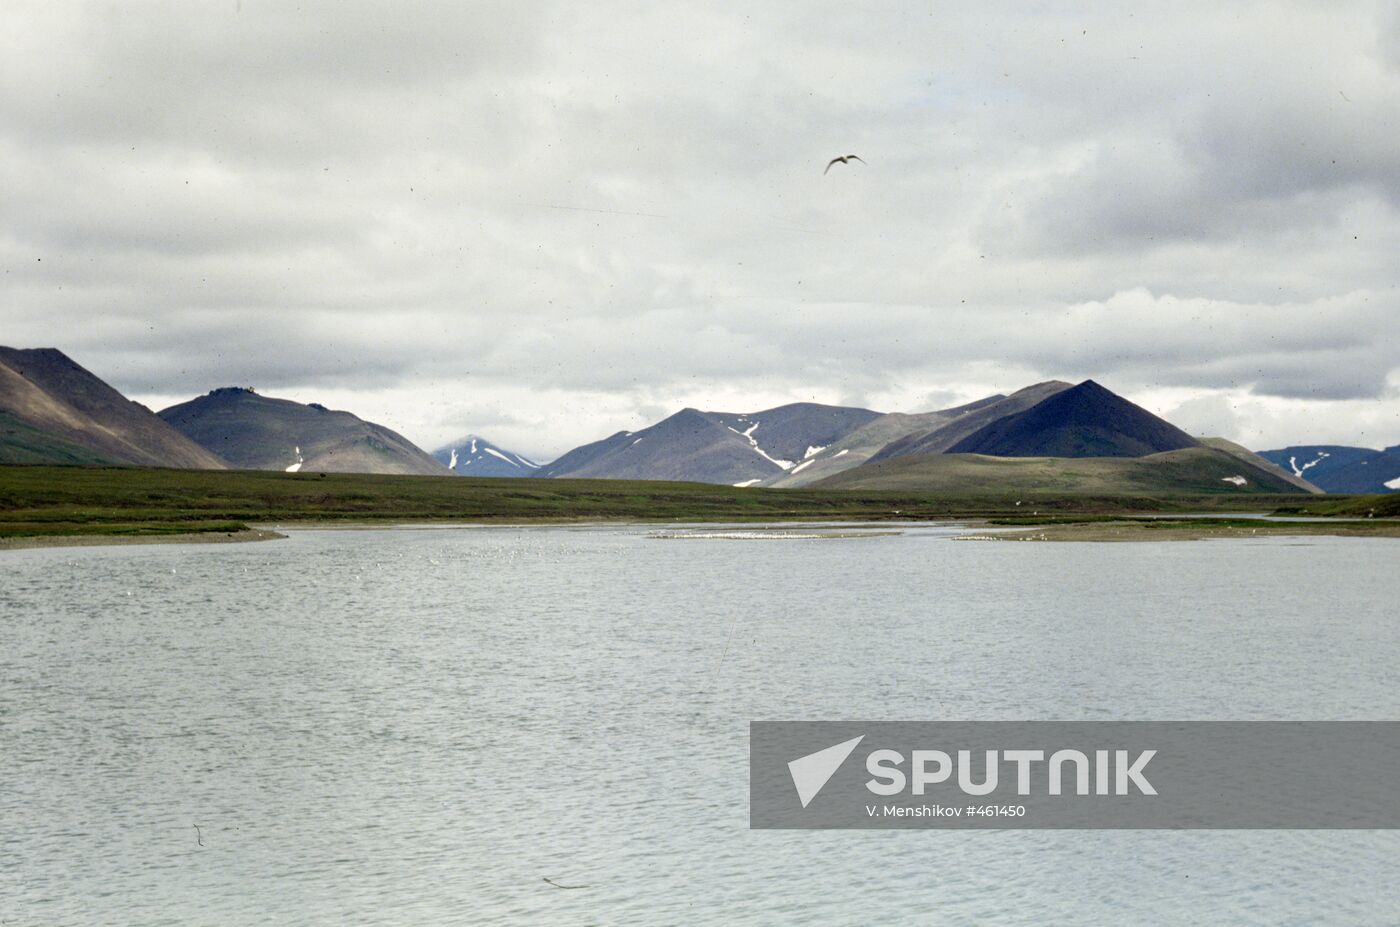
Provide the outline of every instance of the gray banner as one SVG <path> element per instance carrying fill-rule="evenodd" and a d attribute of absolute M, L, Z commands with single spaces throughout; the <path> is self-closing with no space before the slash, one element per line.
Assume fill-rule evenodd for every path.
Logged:
<path fill-rule="evenodd" d="M 1400 827 L 1400 722 L 750 722 L 750 824 L 752 828 L 954 828 L 1387 829 Z"/>

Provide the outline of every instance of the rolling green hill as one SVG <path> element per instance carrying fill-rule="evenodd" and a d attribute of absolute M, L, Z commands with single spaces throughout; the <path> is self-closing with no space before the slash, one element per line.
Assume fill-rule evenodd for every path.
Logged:
<path fill-rule="evenodd" d="M 812 484 L 823 478 L 861 465 L 892 443 L 913 436 L 921 436 L 976 417 L 984 409 L 1002 404 L 1008 397 L 997 394 L 965 405 L 926 413 L 887 413 L 867 422 L 829 445 L 809 448 L 802 460 L 791 469 L 768 478 L 759 485 L 781 488 L 794 488 Z"/>
<path fill-rule="evenodd" d="M 818 489 L 923 491 L 933 493 L 993 492 L 1034 494 L 1051 493 L 1133 494 L 1144 493 L 1188 493 L 1218 495 L 1244 495 L 1258 493 L 1299 493 L 1299 489 L 1284 479 L 1219 449 L 1196 447 L 1133 458 L 1119 457 L 1092 458 L 996 457 L 972 454 L 935 454 L 898 457 L 868 464 L 813 484 Z"/>
<path fill-rule="evenodd" d="M 1253 452 L 1239 444 L 1220 437 L 1208 437 L 1199 439 L 1205 446 L 1221 450 L 1245 461 L 1262 470 L 1288 482 L 1302 491 L 1315 494 L 1324 493 L 1322 489 L 1310 482 L 1287 471 L 1272 461 Z"/>
<path fill-rule="evenodd" d="M 17 418 L 4 410 L 0 410 L 0 464 L 76 464 L 117 463 L 114 459 L 88 448 L 39 429 Z"/>

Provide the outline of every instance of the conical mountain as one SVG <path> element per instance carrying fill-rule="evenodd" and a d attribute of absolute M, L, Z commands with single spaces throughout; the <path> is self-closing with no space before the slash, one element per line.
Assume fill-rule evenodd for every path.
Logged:
<path fill-rule="evenodd" d="M 948 453 L 967 453 L 1006 457 L 1138 457 L 1161 452 L 1200 446 L 1200 442 L 1182 430 L 1090 380 L 1057 393 L 1026 410 L 994 421 L 950 447 Z"/>

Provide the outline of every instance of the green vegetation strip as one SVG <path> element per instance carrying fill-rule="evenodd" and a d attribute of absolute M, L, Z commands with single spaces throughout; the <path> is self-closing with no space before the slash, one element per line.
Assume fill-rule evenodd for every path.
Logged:
<path fill-rule="evenodd" d="M 1400 518 L 1400 493 L 1381 495 L 1337 496 L 1310 496 L 1298 503 L 1281 505 L 1277 514 L 1333 517 L 1370 518 Z"/>
<path fill-rule="evenodd" d="M 0 537 L 121 534 L 125 535 L 236 531 L 251 523 L 337 523 L 635 521 L 922 520 L 1001 518 L 1024 524 L 1043 524 L 1067 515 L 1079 520 L 1135 513 L 1268 512 L 1284 507 L 1313 514 L 1311 497 L 1258 495 L 1123 495 L 1053 492 L 1037 494 L 986 491 L 957 493 L 805 489 L 777 490 L 649 481 L 499 479 L 253 471 L 204 471 L 106 467 L 0 466 Z"/>

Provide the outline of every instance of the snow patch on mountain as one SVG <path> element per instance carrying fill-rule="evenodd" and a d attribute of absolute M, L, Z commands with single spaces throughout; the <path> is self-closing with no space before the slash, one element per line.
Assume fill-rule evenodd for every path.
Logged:
<path fill-rule="evenodd" d="M 1325 451 L 1319 451 L 1316 458 L 1300 467 L 1297 462 L 1296 456 L 1289 456 L 1289 463 L 1295 477 L 1304 477 L 1304 471 L 1316 466 L 1331 455 Z"/>
<path fill-rule="evenodd" d="M 765 459 L 786 471 L 793 468 L 795 462 L 789 460 L 777 459 L 768 454 L 758 443 L 757 439 L 752 436 L 762 422 L 753 422 L 742 432 L 731 426 L 726 425 L 729 430 L 747 439 L 752 450 Z M 746 418 L 740 416 L 740 421 L 747 422 Z"/>
<path fill-rule="evenodd" d="M 518 454 L 494 446 L 487 440 L 474 435 L 468 435 L 453 444 L 445 446 L 434 452 L 434 457 L 447 466 L 449 470 L 463 474 L 470 468 L 475 474 L 488 477 L 521 476 L 531 475 L 539 465 Z"/>

